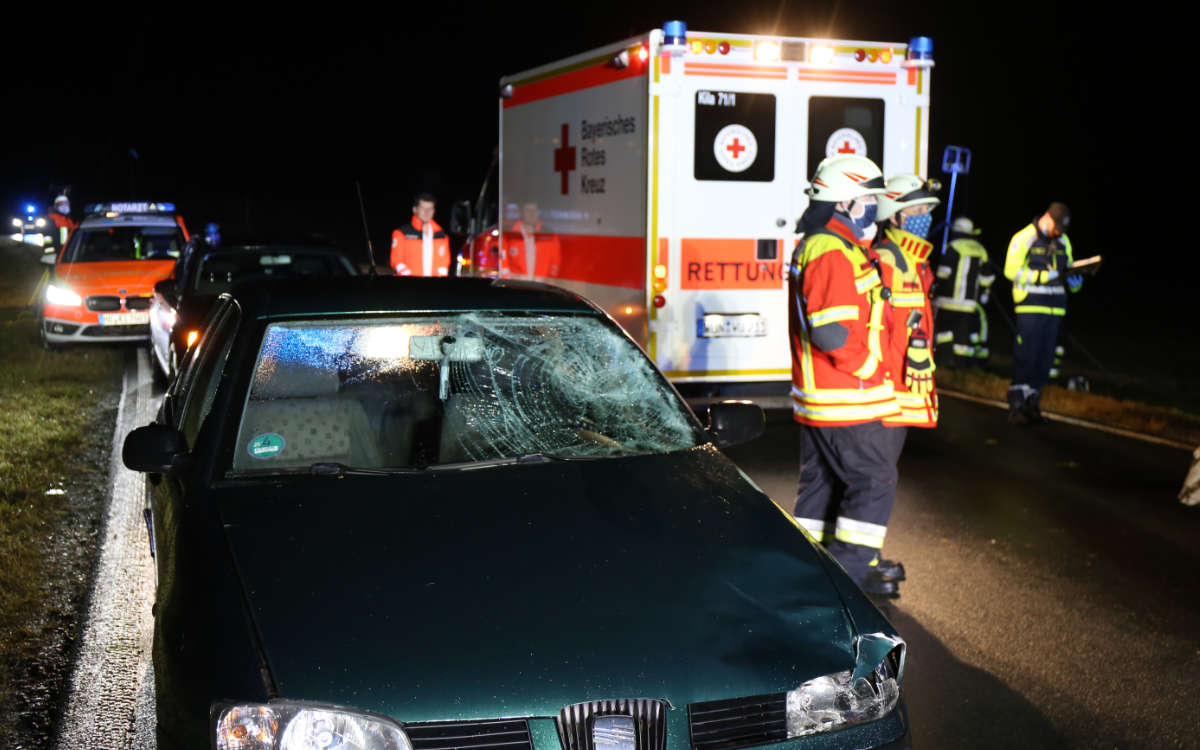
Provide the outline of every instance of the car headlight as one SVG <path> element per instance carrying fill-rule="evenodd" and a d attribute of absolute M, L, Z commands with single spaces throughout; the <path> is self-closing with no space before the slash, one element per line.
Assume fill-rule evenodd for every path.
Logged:
<path fill-rule="evenodd" d="M 53 304 L 65 306 L 78 306 L 82 304 L 82 298 L 68 288 L 49 283 L 46 288 L 45 297 L 46 301 Z"/>
<path fill-rule="evenodd" d="M 793 738 L 831 731 L 883 718 L 895 708 L 899 699 L 899 685 L 904 659 L 904 643 L 898 639 L 879 634 L 872 636 L 861 636 L 856 643 L 858 655 L 856 668 L 809 680 L 787 694 L 786 709 L 788 738 Z"/>
<path fill-rule="evenodd" d="M 286 702 L 274 702 L 269 704 L 215 705 L 212 712 L 215 722 L 215 745 L 218 750 L 373 750 L 412 750 L 412 745 L 401 728 L 387 718 L 336 707 Z"/>
<path fill-rule="evenodd" d="M 40 228 L 44 227 L 46 222 L 44 218 L 38 217 L 35 222 L 36 227 Z"/>
<path fill-rule="evenodd" d="M 11 222 L 12 226 L 19 228 L 23 228 L 23 223 L 21 219 L 17 218 L 12 218 Z"/>

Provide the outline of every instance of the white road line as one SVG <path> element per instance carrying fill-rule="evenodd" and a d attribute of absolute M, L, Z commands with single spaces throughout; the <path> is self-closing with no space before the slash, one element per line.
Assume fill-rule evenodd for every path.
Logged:
<path fill-rule="evenodd" d="M 147 748 L 144 713 L 147 690 L 142 681 L 148 676 L 152 634 L 153 573 L 143 515 L 146 482 L 142 474 L 126 469 L 121 460 L 122 441 L 130 429 L 153 420 L 152 382 L 146 348 L 137 348 L 135 367 L 126 367 L 114 435 L 109 474 L 111 497 L 104 525 L 104 536 L 80 651 L 60 729 L 58 747 L 62 750 Z M 138 718 L 139 730 L 135 732 L 135 713 L 144 715 Z M 153 722 L 151 718 L 148 735 L 153 739 Z"/>

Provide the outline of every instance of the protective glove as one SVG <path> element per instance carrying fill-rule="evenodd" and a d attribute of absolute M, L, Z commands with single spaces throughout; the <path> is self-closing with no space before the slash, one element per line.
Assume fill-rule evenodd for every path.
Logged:
<path fill-rule="evenodd" d="M 906 354 L 906 363 L 904 377 L 906 386 L 909 392 L 916 395 L 925 396 L 932 392 L 934 384 L 933 374 L 935 367 L 931 354 L 928 338 L 922 331 L 918 331 L 910 338 Z"/>
<path fill-rule="evenodd" d="M 1067 284 L 1072 292 L 1078 291 L 1081 287 L 1083 282 L 1083 275 L 1078 273 L 1068 274 L 1066 278 Z"/>

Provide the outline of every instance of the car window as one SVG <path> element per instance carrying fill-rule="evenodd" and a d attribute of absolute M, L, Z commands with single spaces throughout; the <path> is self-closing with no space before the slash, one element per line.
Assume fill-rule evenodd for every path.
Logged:
<path fill-rule="evenodd" d="M 64 255 L 63 262 L 72 263 L 113 261 L 158 260 L 178 259 L 184 242 L 180 228 L 173 226 L 112 226 L 77 230 Z"/>
<path fill-rule="evenodd" d="M 570 458 L 655 454 L 691 448 L 705 440 L 690 412 L 642 352 L 607 321 L 592 315 L 529 315 L 466 313 L 429 317 L 405 317 L 332 322 L 278 322 L 266 328 L 242 414 L 233 458 L 234 471 L 275 470 L 329 461 L 362 467 L 418 467 L 508 459 L 535 453 Z"/>
<path fill-rule="evenodd" d="M 338 255 L 307 252 L 281 251 L 276 253 L 210 253 L 203 258 L 193 281 L 193 290 L 199 295 L 215 295 L 228 290 L 236 283 L 285 277 L 328 276 L 349 276 L 349 266 Z"/>
<path fill-rule="evenodd" d="M 222 312 L 204 332 L 203 336 L 196 344 L 190 366 L 181 373 L 180 380 L 186 385 L 175 394 L 179 407 L 175 415 L 176 426 L 183 432 L 189 446 L 193 445 L 202 424 L 211 409 L 222 372 L 234 339 L 233 332 L 240 316 L 236 305 L 228 304 Z"/>

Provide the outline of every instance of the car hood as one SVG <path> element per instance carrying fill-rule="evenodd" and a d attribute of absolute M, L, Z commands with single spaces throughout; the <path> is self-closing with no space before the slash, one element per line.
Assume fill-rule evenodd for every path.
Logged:
<path fill-rule="evenodd" d="M 665 698 L 678 707 L 694 701 L 784 692 L 812 677 L 853 667 L 853 627 L 818 553 L 788 517 L 716 450 L 707 446 L 680 454 L 448 471 L 395 478 L 316 478 L 233 492 L 220 506 L 228 538 L 280 696 L 371 709 L 405 721 L 556 714 L 567 703 L 610 698 Z"/>
<path fill-rule="evenodd" d="M 144 261 L 116 261 L 81 263 L 61 263 L 55 267 L 55 276 L 77 293 L 83 295 L 98 293 L 115 293 L 120 289 L 125 289 L 128 294 L 152 294 L 154 284 L 170 276 L 175 266 L 175 260 Z"/>

